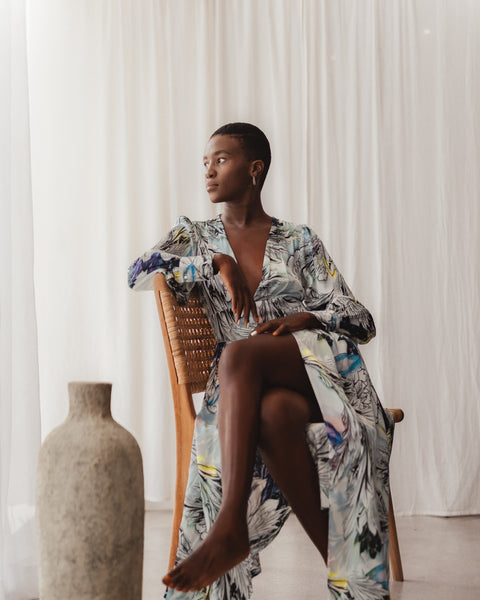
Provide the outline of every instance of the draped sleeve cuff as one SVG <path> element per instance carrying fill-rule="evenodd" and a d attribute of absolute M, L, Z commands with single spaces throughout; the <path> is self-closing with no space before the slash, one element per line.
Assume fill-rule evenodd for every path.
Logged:
<path fill-rule="evenodd" d="M 340 320 L 338 316 L 333 311 L 325 310 L 310 310 L 309 313 L 315 316 L 315 317 L 324 330 L 333 332 L 338 330 Z"/>
<path fill-rule="evenodd" d="M 158 272 L 163 273 L 170 284 L 194 283 L 203 280 L 207 280 L 213 278 L 214 274 L 213 263 L 213 256 L 209 255 L 201 255 L 190 257 L 174 257 L 158 252 L 153 252 L 146 261 L 140 258 L 129 268 L 129 286 L 137 290 L 149 290 L 153 288 L 153 276 Z"/>

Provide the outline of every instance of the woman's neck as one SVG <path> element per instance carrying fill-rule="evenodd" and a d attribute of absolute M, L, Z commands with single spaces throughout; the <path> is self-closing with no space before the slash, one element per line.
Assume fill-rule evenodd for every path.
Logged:
<path fill-rule="evenodd" d="M 221 215 L 222 221 L 225 225 L 238 228 L 244 228 L 254 226 L 263 226 L 268 223 L 271 223 L 271 218 L 264 210 L 259 196 L 257 202 L 236 204 L 230 203 L 225 203 Z"/>

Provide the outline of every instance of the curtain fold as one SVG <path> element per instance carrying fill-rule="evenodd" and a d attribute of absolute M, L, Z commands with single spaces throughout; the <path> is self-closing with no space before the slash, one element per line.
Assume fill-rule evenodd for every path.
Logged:
<path fill-rule="evenodd" d="M 153 295 L 131 293 L 126 286 L 126 267 L 165 233 L 181 213 L 198 220 L 215 214 L 203 189 L 202 159 L 205 142 L 214 129 L 227 121 L 251 121 L 262 127 L 271 141 L 273 160 L 263 195 L 267 211 L 279 217 L 309 224 L 316 230 L 359 299 L 372 310 L 377 323 L 378 337 L 363 349 L 374 382 L 386 406 L 404 408 L 407 418 L 397 429 L 392 460 L 392 487 L 399 514 L 472 514 L 480 512 L 480 469 L 475 437 L 480 425 L 478 355 L 480 283 L 476 258 L 480 250 L 479 155 L 480 123 L 476 106 L 480 91 L 480 5 L 474 0 L 407 0 L 400 2 L 333 0 L 161 0 L 66 3 L 58 0 L 32 2 L 29 30 L 33 184 L 42 416 L 45 434 L 66 416 L 66 383 L 72 379 L 97 379 L 113 381 L 113 411 L 117 419 L 137 436 L 144 456 L 147 499 L 169 501 L 172 492 L 174 440 L 169 386 Z"/>
<path fill-rule="evenodd" d="M 38 596 L 34 528 L 35 474 L 40 438 L 40 423 L 37 345 L 33 274 L 33 239 L 30 161 L 30 150 L 25 3 L 11 0 L 0 0 L 0 129 L 1 133 L 0 156 L 0 197 L 1 207 L 0 230 L 0 424 L 0 600 L 28 600 Z"/>

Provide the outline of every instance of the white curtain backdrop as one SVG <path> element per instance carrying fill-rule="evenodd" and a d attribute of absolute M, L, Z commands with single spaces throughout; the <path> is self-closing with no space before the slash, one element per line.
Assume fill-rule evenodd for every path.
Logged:
<path fill-rule="evenodd" d="M 33 241 L 27 63 L 25 1 L 0 0 L 0 283 L 0 600 L 27 600 L 38 596 L 34 531 L 35 476 L 38 450 L 40 445 L 40 419 L 37 344 L 33 278 Z"/>
<path fill-rule="evenodd" d="M 264 129 L 272 144 L 273 160 L 264 195 L 267 211 L 281 218 L 308 223 L 319 233 L 358 298 L 373 311 L 379 335 L 363 350 L 373 379 L 386 406 L 404 408 L 407 418 L 397 429 L 392 460 L 392 484 L 397 513 L 447 515 L 480 513 L 480 466 L 477 440 L 480 425 L 478 340 L 480 336 L 478 257 L 480 253 L 480 126 L 477 106 L 480 95 L 480 4 L 475 0 L 359 0 L 198 0 L 88 1 L 38 0 L 30 6 L 29 40 L 33 186 L 41 401 L 44 435 L 63 419 L 67 411 L 66 383 L 73 379 L 113 381 L 113 413 L 140 441 L 144 460 L 147 500 L 168 502 L 172 494 L 174 439 L 170 393 L 153 294 L 129 292 L 126 282 L 126 267 L 165 233 L 181 213 L 199 219 L 214 215 L 203 187 L 202 160 L 205 141 L 216 127 L 228 121 L 251 121 Z"/>

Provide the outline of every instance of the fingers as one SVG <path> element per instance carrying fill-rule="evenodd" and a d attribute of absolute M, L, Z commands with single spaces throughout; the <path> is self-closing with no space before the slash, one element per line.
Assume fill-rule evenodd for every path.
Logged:
<path fill-rule="evenodd" d="M 255 335 L 265 333 L 270 333 L 274 336 L 278 336 L 285 335 L 297 330 L 292 324 L 291 319 L 288 317 L 278 319 L 274 319 L 258 325 L 250 335 Z"/>
<path fill-rule="evenodd" d="M 244 293 L 244 308 L 243 312 L 240 316 L 243 314 L 244 325 L 247 326 L 248 324 L 251 311 L 252 311 L 253 299 L 249 290 L 245 288 Z"/>
<path fill-rule="evenodd" d="M 250 314 L 251 314 L 255 322 L 259 321 L 256 305 L 252 295 L 248 289 L 248 294 L 244 312 L 244 320 L 245 326 L 249 326 L 248 325 L 250 318 Z"/>
<path fill-rule="evenodd" d="M 249 289 L 247 288 L 242 288 L 231 292 L 232 302 L 232 309 L 235 315 L 235 320 L 237 324 L 242 317 L 246 327 L 248 325 L 250 318 L 250 313 L 256 322 L 259 320 L 256 305 Z"/>
<path fill-rule="evenodd" d="M 273 321 L 268 321 L 259 325 L 258 325 L 250 335 L 255 335 L 270 332 L 273 326 Z"/>
<path fill-rule="evenodd" d="M 233 258 L 226 255 L 219 254 L 214 256 L 214 261 L 220 275 L 231 297 L 232 305 L 236 323 L 238 323 L 242 317 L 247 327 L 251 314 L 256 323 L 259 321 L 257 310 L 253 297 L 242 273 L 238 265 Z"/>
<path fill-rule="evenodd" d="M 287 334 L 291 332 L 291 329 L 283 319 L 274 319 L 258 325 L 255 329 L 250 335 L 255 335 L 265 333 L 270 333 L 275 336 Z"/>
<path fill-rule="evenodd" d="M 240 289 L 234 291 L 232 295 L 232 309 L 234 313 L 235 317 L 235 322 L 238 323 L 242 317 L 246 317 L 248 323 L 248 318 L 249 310 L 248 312 L 249 300 L 248 295 L 244 289 Z"/>
<path fill-rule="evenodd" d="M 237 324 L 243 311 L 243 294 L 236 290 L 230 290 L 230 293 L 232 301 L 232 309 L 235 316 L 235 321 Z"/>
<path fill-rule="evenodd" d="M 257 311 L 257 308 L 252 296 L 251 308 L 251 312 L 253 317 L 256 323 L 257 322 L 258 324 L 259 318 Z"/>
<path fill-rule="evenodd" d="M 316 318 L 309 313 L 297 313 L 280 318 L 267 321 L 258 325 L 250 335 L 255 335 L 265 333 L 270 333 L 274 336 L 279 336 L 291 333 L 304 329 L 315 328 L 318 324 Z"/>

